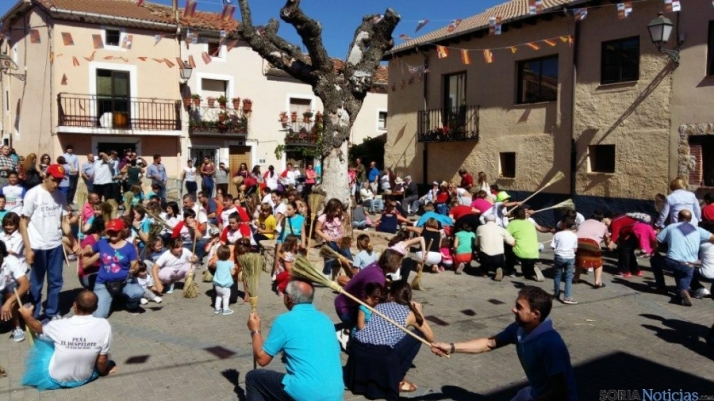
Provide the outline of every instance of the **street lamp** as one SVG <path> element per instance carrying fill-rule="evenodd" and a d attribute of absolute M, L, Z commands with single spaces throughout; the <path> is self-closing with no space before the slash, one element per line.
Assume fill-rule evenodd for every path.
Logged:
<path fill-rule="evenodd" d="M 181 79 L 185 82 L 186 82 L 191 79 L 190 78 L 192 74 L 193 69 L 187 61 L 184 61 L 184 65 L 180 70 Z"/>
<path fill-rule="evenodd" d="M 648 25 L 649 34 L 652 42 L 660 52 L 666 55 L 678 66 L 680 59 L 679 40 L 677 37 L 677 46 L 673 49 L 664 49 L 663 45 L 667 43 L 672 33 L 674 26 L 671 20 L 663 16 L 663 12 L 659 12 L 657 18 L 653 19 Z"/>

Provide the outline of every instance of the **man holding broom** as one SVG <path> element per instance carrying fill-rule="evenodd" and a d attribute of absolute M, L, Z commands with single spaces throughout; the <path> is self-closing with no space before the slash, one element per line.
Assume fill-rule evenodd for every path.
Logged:
<path fill-rule="evenodd" d="M 279 289 L 283 294 L 283 301 L 289 312 L 278 316 L 273 323 L 268 339 L 264 340 L 260 330 L 262 321 L 256 312 L 251 312 L 247 324 L 251 334 L 254 358 L 261 367 L 269 364 L 276 355 L 283 351 L 287 374 L 264 369 L 252 370 L 245 376 L 247 401 L 277 400 L 334 401 L 343 399 L 344 388 L 340 355 L 340 349 L 334 334 L 334 325 L 328 317 L 313 306 L 314 288 L 310 282 L 285 276 L 277 284 Z"/>

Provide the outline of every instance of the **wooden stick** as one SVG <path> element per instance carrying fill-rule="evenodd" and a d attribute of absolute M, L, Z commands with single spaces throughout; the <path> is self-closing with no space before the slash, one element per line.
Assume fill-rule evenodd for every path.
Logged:
<path fill-rule="evenodd" d="M 34 345 L 34 337 L 27 324 L 26 322 L 25 326 L 26 336 L 31 347 Z M 17 288 L 13 288 L 17 303 L 18 303 L 18 308 L 22 308 L 24 307 L 22 304 L 21 299 L 17 290 Z"/>
<path fill-rule="evenodd" d="M 561 180 L 565 177 L 563 173 L 559 171 L 558 171 L 555 176 L 551 180 L 522 201 L 519 203 L 523 204 L 545 189 Z M 516 208 L 517 206 L 509 210 L 507 210 L 506 214 L 508 214 Z"/>
<path fill-rule="evenodd" d="M 308 239 L 308 247 L 309 249 L 312 245 L 311 243 L 312 239 L 313 231 L 315 224 L 316 226 L 315 220 L 316 214 L 317 213 L 313 212 L 311 214 L 311 222 Z"/>
<path fill-rule="evenodd" d="M 63 242 L 62 244 L 62 248 L 65 261 L 68 267 L 70 266 L 69 259 L 68 261 L 68 256 Z"/>
<path fill-rule="evenodd" d="M 421 287 L 421 277 L 424 265 L 427 259 L 429 250 L 433 243 L 433 237 L 426 248 L 422 250 L 423 256 L 417 268 L 417 275 L 412 282 L 411 286 L 415 290 L 424 290 Z"/>

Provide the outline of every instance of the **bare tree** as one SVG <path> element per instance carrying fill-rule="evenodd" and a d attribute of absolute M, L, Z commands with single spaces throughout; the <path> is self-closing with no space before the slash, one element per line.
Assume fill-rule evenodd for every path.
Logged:
<path fill-rule="evenodd" d="M 248 0 L 239 0 L 242 22 L 238 33 L 254 50 L 275 67 L 284 71 L 294 78 L 312 86 L 314 93 L 322 100 L 324 108 L 322 182 L 328 198 L 336 198 L 348 203 L 350 198 L 348 183 L 348 152 L 347 143 L 351 129 L 367 94 L 372 87 L 374 75 L 385 52 L 394 46 L 392 34 L 401 17 L 391 9 L 387 9 L 384 15 L 366 15 L 356 30 L 344 66 L 338 70 L 323 45 L 321 24 L 306 15 L 300 7 L 300 0 L 287 0 L 280 12 L 281 19 L 294 27 L 301 38 L 308 54 L 304 55 L 299 47 L 278 36 L 279 22 L 272 18 L 264 29 L 257 29 L 253 25 Z"/>

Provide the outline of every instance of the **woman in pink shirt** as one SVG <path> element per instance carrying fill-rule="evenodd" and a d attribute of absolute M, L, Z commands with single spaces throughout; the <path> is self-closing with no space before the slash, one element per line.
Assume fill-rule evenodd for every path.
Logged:
<path fill-rule="evenodd" d="M 489 193 L 484 190 L 480 190 L 476 193 L 475 198 L 471 204 L 471 207 L 476 209 L 480 211 L 482 216 L 483 215 L 492 208 L 493 204 L 487 200 Z"/>

